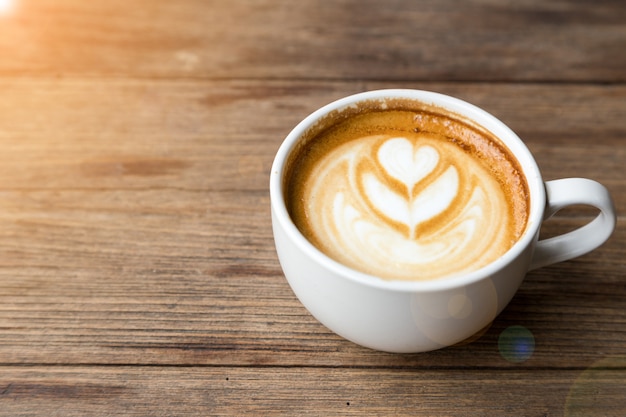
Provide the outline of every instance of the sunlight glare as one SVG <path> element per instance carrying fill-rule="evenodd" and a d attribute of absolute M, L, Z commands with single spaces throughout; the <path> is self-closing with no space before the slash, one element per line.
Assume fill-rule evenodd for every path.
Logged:
<path fill-rule="evenodd" d="M 7 14 L 12 10 L 13 6 L 14 0 L 0 0 L 0 14 Z"/>

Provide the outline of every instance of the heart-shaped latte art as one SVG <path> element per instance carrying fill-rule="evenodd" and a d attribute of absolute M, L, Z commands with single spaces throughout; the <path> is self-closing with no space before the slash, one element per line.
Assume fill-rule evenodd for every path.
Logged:
<path fill-rule="evenodd" d="M 414 186 L 433 171 L 436 167 L 439 161 L 439 153 L 433 147 L 426 145 L 415 147 L 407 138 L 397 137 L 388 140 L 380 147 L 377 155 L 378 161 L 388 174 L 405 185 L 409 193 L 413 190 Z"/>
<path fill-rule="evenodd" d="M 393 138 L 383 144 L 378 153 L 378 161 L 388 174 L 405 185 L 408 191 L 404 194 L 400 194 L 378 178 L 373 172 L 365 173 L 361 179 L 368 199 L 373 206 L 381 215 L 394 222 L 398 222 L 407 226 L 411 238 L 415 237 L 416 226 L 444 212 L 450 205 L 457 195 L 459 188 L 459 177 L 457 169 L 453 166 L 448 167 L 431 183 L 414 196 L 412 190 L 418 183 L 435 170 L 440 159 L 438 151 L 429 146 L 415 146 L 405 138 Z"/>

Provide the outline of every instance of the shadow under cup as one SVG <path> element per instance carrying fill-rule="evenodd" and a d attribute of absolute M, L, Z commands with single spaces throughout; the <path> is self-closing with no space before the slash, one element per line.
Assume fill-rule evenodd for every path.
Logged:
<path fill-rule="evenodd" d="M 531 267 L 540 227 L 546 213 L 546 191 L 539 169 L 529 150 L 513 131 L 493 116 L 477 107 L 458 99 L 436 93 L 414 90 L 379 90 L 359 94 L 341 99 L 319 109 L 306 118 L 291 131 L 277 152 L 271 172 L 270 189 L 272 223 L 276 249 L 283 272 L 296 296 L 314 317 L 335 333 L 362 346 L 389 352 L 422 352 L 449 346 L 467 339 L 490 324 L 509 302 L 521 284 L 526 273 Z M 385 109 L 391 101 L 411 101 L 437 107 L 478 125 L 495 136 L 515 157 L 523 172 L 529 193 L 528 218 L 525 230 L 517 241 L 508 251 L 491 263 L 473 272 L 444 278 L 421 281 L 386 280 L 351 269 L 325 255 L 305 238 L 290 218 L 285 201 L 285 176 L 289 174 L 287 165 L 293 153 L 298 151 L 306 137 L 325 128 L 324 121 L 353 115 L 364 102 Z"/>

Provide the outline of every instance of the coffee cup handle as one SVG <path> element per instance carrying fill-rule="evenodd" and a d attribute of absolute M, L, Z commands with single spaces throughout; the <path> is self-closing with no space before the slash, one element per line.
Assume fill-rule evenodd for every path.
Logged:
<path fill-rule="evenodd" d="M 570 232 L 550 238 L 539 240 L 536 245 L 534 253 L 529 269 L 531 270 L 577 257 L 592 251 L 604 243 L 612 233 L 616 224 L 616 216 L 613 201 L 607 189 L 601 184 L 593 180 L 581 178 L 568 178 L 545 182 L 546 195 L 547 201 L 543 221 L 547 220 L 560 210 L 570 205 L 585 205 L 597 208 L 600 212 L 595 219 L 583 226 Z"/>

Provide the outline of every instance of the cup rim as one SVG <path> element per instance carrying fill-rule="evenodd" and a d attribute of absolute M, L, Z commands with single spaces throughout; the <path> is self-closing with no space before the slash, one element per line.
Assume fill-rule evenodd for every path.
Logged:
<path fill-rule="evenodd" d="M 432 292 L 462 287 L 490 277 L 512 262 L 536 239 L 543 217 L 546 199 L 544 184 L 537 164 L 530 151 L 518 135 L 500 120 L 487 111 L 461 99 L 436 92 L 413 89 L 380 89 L 353 94 L 339 99 L 325 105 L 311 113 L 291 130 L 280 146 L 273 161 L 270 178 L 270 200 L 273 221 L 277 221 L 292 242 L 309 257 L 344 279 L 367 286 L 395 292 Z M 434 279 L 410 281 L 385 279 L 350 268 L 333 259 L 321 251 L 305 238 L 294 224 L 287 210 L 283 193 L 283 178 L 285 163 L 302 135 L 323 117 L 332 111 L 341 111 L 359 102 L 386 99 L 408 99 L 440 107 L 473 121 L 498 137 L 519 162 L 528 185 L 530 197 L 530 206 L 527 224 L 523 234 L 511 248 L 501 256 L 482 268 L 466 273 Z"/>

